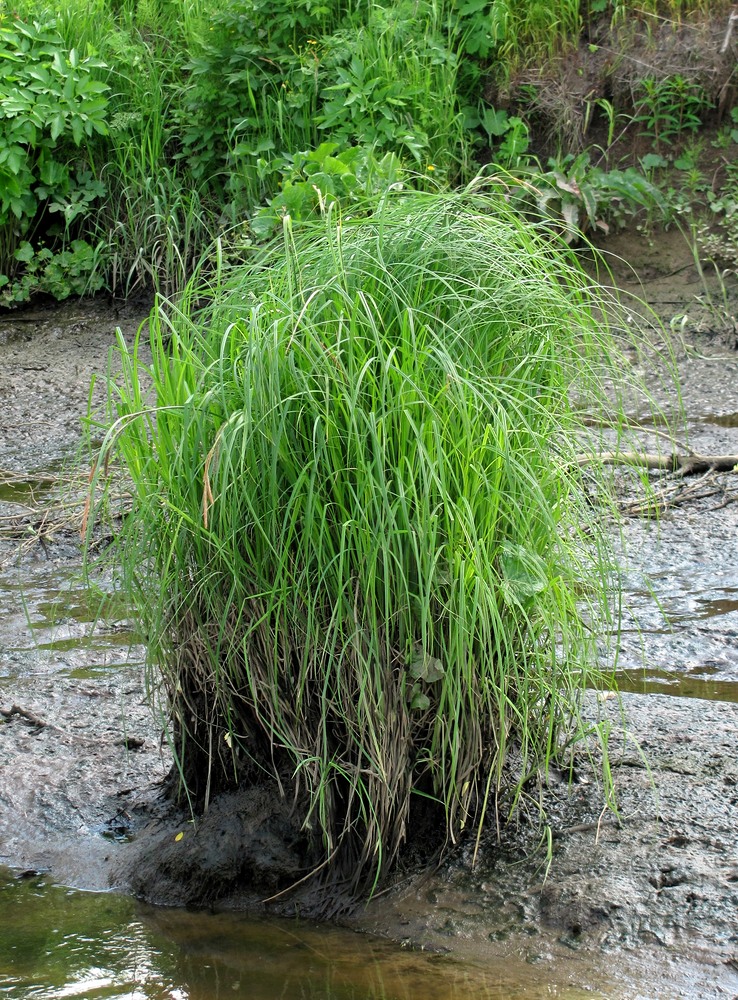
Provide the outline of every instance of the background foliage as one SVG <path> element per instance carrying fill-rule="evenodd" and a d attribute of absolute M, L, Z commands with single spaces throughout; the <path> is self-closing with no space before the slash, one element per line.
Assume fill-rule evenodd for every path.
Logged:
<path fill-rule="evenodd" d="M 716 96 L 692 65 L 654 73 L 646 52 L 641 75 L 616 93 L 607 93 L 607 31 L 620 47 L 696 15 L 717 17 L 725 5 L 666 0 L 644 4 L 619 0 L 366 0 L 90 0 L 0 0 L 0 301 L 8 306 L 42 290 L 60 297 L 104 286 L 121 295 L 146 286 L 168 293 L 181 286 L 215 236 L 224 236 L 238 255 L 274 232 L 285 214 L 304 221 L 336 202 L 370 211 L 371 199 L 396 186 L 433 190 L 466 183 L 479 172 L 516 175 L 516 199 L 529 215 L 545 205 L 545 217 L 573 240 L 577 226 L 609 228 L 638 211 L 663 212 L 649 185 L 659 176 L 638 180 L 640 148 L 628 162 L 613 161 L 610 149 L 623 130 L 667 160 L 712 115 Z M 550 83 L 568 63 L 585 75 L 588 38 L 593 61 L 605 55 L 599 88 L 580 93 L 574 78 L 568 96 L 554 97 Z M 48 255 L 56 256 L 68 282 L 47 281 Z"/>

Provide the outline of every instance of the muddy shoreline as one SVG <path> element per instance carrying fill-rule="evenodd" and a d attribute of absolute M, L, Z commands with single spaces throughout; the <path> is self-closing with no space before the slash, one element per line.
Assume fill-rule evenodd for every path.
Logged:
<path fill-rule="evenodd" d="M 733 557 L 738 529 L 735 477 L 724 473 L 711 493 L 665 513 L 658 524 L 637 519 L 624 527 L 629 540 L 624 586 L 634 596 L 622 639 L 622 665 L 628 686 L 669 691 L 688 681 L 699 699 L 625 693 L 621 703 L 591 695 L 589 712 L 609 719 L 618 811 L 604 813 L 591 762 L 579 753 L 574 783 L 552 773 L 544 793 L 553 830 L 553 861 L 546 876 L 535 817 L 521 819 L 482 843 L 476 868 L 470 866 L 473 845 L 464 845 L 439 871 L 409 874 L 349 920 L 352 927 L 472 959 L 498 958 L 535 965 L 602 992 L 604 979 L 618 984 L 603 996 L 736 996 L 738 992 L 738 581 Z M 86 888 L 117 887 L 168 905 L 198 902 L 181 873 L 197 869 L 220 887 L 209 899 L 220 907 L 260 908 L 258 893 L 232 890 L 232 878 L 243 871 L 238 800 L 223 801 L 196 832 L 185 813 L 174 813 L 162 803 L 161 784 L 171 763 L 160 725 L 148 710 L 142 653 L 124 620 L 106 607 L 103 625 L 92 629 L 98 611 L 85 596 L 79 579 L 79 546 L 74 531 L 74 498 L 67 519 L 17 557 L 18 540 L 0 533 L 0 709 L 18 706 L 48 723 L 40 728 L 21 715 L 0 719 L 0 864 L 49 871 L 58 881 Z M 0 318 L 0 466 L 6 485 L 0 496 L 0 526 L 28 509 L 49 469 L 60 468 L 75 452 L 92 374 L 103 371 L 117 325 L 130 339 L 144 315 L 91 303 Z M 678 259 L 689 251 L 673 242 L 673 256 L 640 245 L 643 268 L 651 275 L 645 294 L 664 319 L 692 312 L 673 339 L 693 448 L 703 451 L 738 451 L 738 362 L 733 319 L 694 301 L 695 279 Z M 617 281 L 626 287 L 633 272 L 624 265 Z M 172 867 L 145 861 L 170 856 Z M 101 602 L 110 588 L 100 579 Z M 664 408 L 674 402 L 664 387 Z"/>

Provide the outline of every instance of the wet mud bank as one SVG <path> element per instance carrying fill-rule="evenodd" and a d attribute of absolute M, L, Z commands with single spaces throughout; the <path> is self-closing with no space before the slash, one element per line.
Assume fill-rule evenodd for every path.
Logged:
<path fill-rule="evenodd" d="M 87 888 L 107 887 L 112 857 L 135 823 L 134 791 L 148 801 L 156 798 L 158 784 L 171 764 L 161 744 L 161 731 L 146 703 L 143 652 L 122 609 L 111 596 L 108 580 L 89 590 L 83 581 L 79 535 L 84 477 L 78 488 L 67 486 L 78 456 L 92 378 L 104 372 L 117 327 L 130 339 L 143 318 L 142 312 L 86 303 L 0 316 L 0 607 L 0 826 L 0 863 L 52 872 L 65 882 Z M 44 511 L 44 499 L 57 499 Z M 102 405 L 100 389 L 92 397 Z"/>
<path fill-rule="evenodd" d="M 551 822 L 552 860 L 549 870 L 535 811 L 484 839 L 473 868 L 474 843 L 463 844 L 441 868 L 418 872 L 417 858 L 391 889 L 350 917 L 350 926 L 470 959 L 500 958 L 540 967 L 543 978 L 555 967 L 603 997 L 738 996 L 738 562 L 733 558 L 738 527 L 738 481 L 733 473 L 720 473 L 655 520 L 623 516 L 623 582 L 628 608 L 620 641 L 623 700 L 591 694 L 588 707 L 593 719 L 608 720 L 617 811 L 604 811 L 594 762 L 579 751 L 572 776 L 550 773 L 543 793 Z M 281 834 L 283 817 L 268 804 L 223 797 L 197 827 L 163 801 L 162 785 L 171 763 L 160 725 L 148 710 L 142 648 L 104 578 L 94 596 L 82 588 L 77 534 L 81 505 L 71 500 L 64 517 L 42 529 L 29 519 L 40 489 L 53 491 L 78 443 L 92 373 L 103 371 L 117 325 L 131 338 L 142 315 L 114 313 L 93 303 L 0 320 L 0 649 L 0 862 L 23 869 L 50 870 L 57 880 L 84 888 L 118 887 L 157 903 L 288 912 L 309 901 L 310 888 L 266 903 L 253 886 L 302 875 Z M 738 451 L 738 354 L 728 314 L 711 330 L 702 321 L 712 315 L 698 303 L 696 317 L 681 325 L 675 348 L 691 444 L 700 451 Z M 678 283 L 655 270 L 650 298 L 663 292 L 662 315 L 685 313 L 693 297 L 681 271 Z M 664 388 L 663 408 L 673 406 L 672 389 Z M 643 446 L 657 446 L 644 430 Z"/>
<path fill-rule="evenodd" d="M 537 812 L 523 806 L 516 821 L 484 836 L 476 857 L 473 839 L 460 845 L 440 867 L 424 865 L 417 855 L 393 887 L 340 921 L 355 929 L 392 938 L 407 945 L 477 961 L 525 963 L 606 996 L 617 997 L 738 996 L 738 764 L 735 753 L 738 737 L 738 705 L 660 695 L 627 694 L 622 699 L 591 693 L 588 708 L 590 719 L 610 725 L 609 751 L 617 800 L 617 810 L 603 810 L 603 790 L 596 780 L 597 760 L 578 753 L 571 774 L 552 771 L 544 780 L 543 797 L 553 840 L 550 868 Z M 160 815 L 120 854 L 111 874 L 114 882 L 149 902 L 168 905 L 206 905 L 218 911 L 243 910 L 264 914 L 305 914 L 323 902 L 307 884 L 265 900 L 265 887 L 284 877 L 296 883 L 306 874 L 280 834 L 280 813 L 249 790 L 217 798 L 208 814 L 194 827 L 185 813 Z"/>

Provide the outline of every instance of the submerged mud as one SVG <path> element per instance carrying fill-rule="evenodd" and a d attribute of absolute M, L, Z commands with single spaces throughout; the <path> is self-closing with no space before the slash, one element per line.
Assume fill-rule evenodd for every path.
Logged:
<path fill-rule="evenodd" d="M 489 956 L 551 969 L 572 969 L 573 980 L 611 996 L 738 996 L 738 835 L 736 748 L 738 741 L 738 618 L 738 572 L 733 554 L 738 523 L 738 487 L 731 472 L 705 480 L 703 493 L 662 511 L 657 520 L 624 515 L 615 530 L 626 542 L 621 566 L 626 605 L 618 667 L 623 687 L 698 695 L 691 698 L 625 694 L 622 700 L 590 696 L 591 719 L 608 727 L 616 808 L 604 811 L 596 757 L 577 752 L 571 773 L 540 776 L 550 824 L 550 868 L 536 809 L 524 807 L 513 824 L 490 830 L 476 850 L 473 840 L 460 845 L 441 869 L 430 869 L 416 853 L 391 889 L 352 917 L 352 925 L 417 945 L 484 961 Z M 53 873 L 57 879 L 85 888 L 105 888 L 110 882 L 155 902 L 286 912 L 313 905 L 311 884 L 263 903 L 276 887 L 305 878 L 296 846 L 290 847 L 284 812 L 248 792 L 218 800 L 201 824 L 167 806 L 160 789 L 171 762 L 161 726 L 146 707 L 147 683 L 134 625 L 112 595 L 112 580 L 100 575 L 95 598 L 81 584 L 77 530 L 81 509 L 79 491 L 56 527 L 22 520 L 75 455 L 91 374 L 103 371 L 117 324 L 131 337 L 141 316 L 116 316 L 104 307 L 74 305 L 54 312 L 0 320 L 0 391 L 6 404 L 0 422 L 0 625 L 0 749 L 0 862 Z M 696 303 L 694 318 L 681 324 L 669 347 L 680 374 L 689 445 L 702 452 L 738 451 L 735 337 L 728 312 L 714 329 L 706 329 L 704 304 Z M 691 307 L 689 284 L 655 271 L 650 296 L 666 320 Z M 664 443 L 638 407 L 640 442 L 650 450 Z M 680 411 L 673 389 L 656 379 L 653 388 L 664 412 Z M 4 530 L 16 521 L 28 537 Z"/>

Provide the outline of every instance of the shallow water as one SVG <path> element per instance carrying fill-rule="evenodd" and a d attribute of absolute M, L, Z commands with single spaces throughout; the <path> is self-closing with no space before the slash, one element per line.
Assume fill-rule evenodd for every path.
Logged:
<path fill-rule="evenodd" d="M 666 515 L 658 522 L 637 520 L 627 525 L 624 564 L 621 574 L 624 614 L 618 637 L 618 674 L 623 690 L 654 691 L 692 697 L 738 701 L 738 559 L 734 558 L 738 533 L 738 503 L 718 509 L 681 509 Z"/>
<path fill-rule="evenodd" d="M 7 679 L 32 675 L 53 674 L 63 677 L 85 678 L 116 667 L 142 661 L 144 652 L 126 616 L 126 609 L 117 596 L 98 586 L 86 586 L 78 560 L 61 561 L 50 559 L 23 563 L 0 570 L 0 678 Z"/>
<path fill-rule="evenodd" d="M 252 1000 L 395 1000 L 446 1000 L 561 997 L 570 1000 L 607 995 L 596 990 L 561 985 L 547 968 L 509 971 L 508 963 L 462 964 L 444 956 L 406 950 L 387 942 L 323 926 L 284 921 L 254 921 L 235 913 L 208 914 L 148 908 L 115 894 L 85 893 L 52 885 L 42 877 L 20 878 L 0 868 L 0 996 L 6 1000 L 61 1000 L 69 997 L 104 1000 L 217 1000 L 243 997 Z"/>

